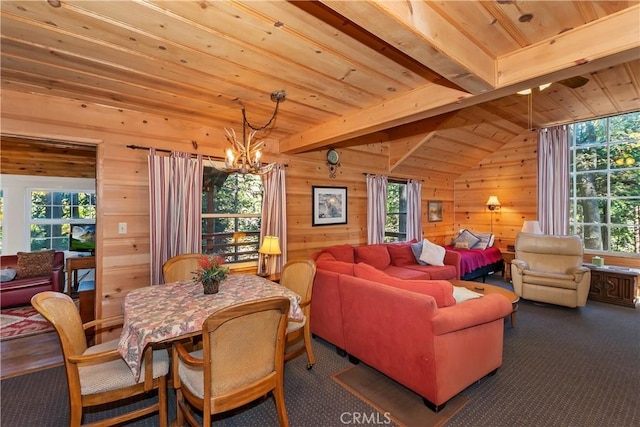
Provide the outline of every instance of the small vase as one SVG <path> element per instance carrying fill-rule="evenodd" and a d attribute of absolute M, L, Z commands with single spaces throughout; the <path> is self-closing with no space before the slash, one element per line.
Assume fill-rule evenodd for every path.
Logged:
<path fill-rule="evenodd" d="M 208 281 L 203 281 L 204 294 L 214 294 L 218 293 L 219 289 L 219 286 L 220 282 L 216 280 L 212 280 Z"/>

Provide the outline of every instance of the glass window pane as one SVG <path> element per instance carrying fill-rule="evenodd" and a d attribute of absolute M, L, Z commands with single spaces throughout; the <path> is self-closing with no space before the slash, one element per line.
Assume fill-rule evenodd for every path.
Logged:
<path fill-rule="evenodd" d="M 615 199 L 611 201 L 611 224 L 630 225 L 636 225 L 640 224 L 640 198 L 636 199 Z"/>
<path fill-rule="evenodd" d="M 611 183 L 611 197 L 640 196 L 640 168 L 633 170 L 632 169 L 612 171 L 610 175 Z"/>
<path fill-rule="evenodd" d="M 607 137 L 606 126 L 606 119 L 600 119 L 598 120 L 593 120 L 574 124 L 575 142 L 577 146 L 605 142 Z"/>
<path fill-rule="evenodd" d="M 576 150 L 576 163 L 575 165 L 576 171 L 603 170 L 607 168 L 608 162 L 607 149 L 603 145 L 598 147 L 593 147 Z"/>
<path fill-rule="evenodd" d="M 588 173 L 581 173 L 576 176 L 576 189 L 578 197 L 607 197 L 607 172 L 590 172 Z"/>
<path fill-rule="evenodd" d="M 623 115 L 615 116 L 610 118 L 610 131 L 611 135 L 610 137 L 611 141 L 638 141 L 638 129 L 640 129 L 640 114 L 636 113 L 629 113 Z"/>
<path fill-rule="evenodd" d="M 617 252 L 636 253 L 640 253 L 640 227 L 637 222 L 634 226 L 623 227 L 621 226 L 611 226 L 611 250 Z"/>

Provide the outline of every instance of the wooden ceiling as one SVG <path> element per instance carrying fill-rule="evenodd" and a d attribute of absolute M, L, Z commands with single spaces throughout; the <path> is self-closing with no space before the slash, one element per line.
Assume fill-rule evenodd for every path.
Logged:
<path fill-rule="evenodd" d="M 270 136 L 280 140 L 280 152 L 298 153 L 327 147 L 390 141 L 390 170 L 408 168 L 422 150 L 454 143 L 469 146 L 469 133 L 486 139 L 488 152 L 498 142 L 531 127 L 541 127 L 640 109 L 640 1 L 384 1 L 63 1 L 1 1 L 1 88 L 63 97 L 198 122 L 221 129 L 227 127 L 241 128 L 241 107 L 245 105 L 250 123 L 264 124 L 275 108 L 269 94 L 284 89 L 287 95 Z M 585 76 L 587 84 L 573 89 L 559 82 L 575 76 Z M 552 82 L 551 87 L 528 96 L 516 95 L 516 91 Z M 473 159 L 461 163 L 460 170 L 468 168 Z"/>

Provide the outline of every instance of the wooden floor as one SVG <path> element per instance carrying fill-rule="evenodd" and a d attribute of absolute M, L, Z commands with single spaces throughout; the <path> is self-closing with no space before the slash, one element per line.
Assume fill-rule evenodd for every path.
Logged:
<path fill-rule="evenodd" d="M 23 338 L 19 338 L 0 342 L 0 378 L 7 378 L 34 371 L 62 364 L 63 362 L 62 353 L 57 335 L 54 331 L 46 333 L 35 335 Z"/>

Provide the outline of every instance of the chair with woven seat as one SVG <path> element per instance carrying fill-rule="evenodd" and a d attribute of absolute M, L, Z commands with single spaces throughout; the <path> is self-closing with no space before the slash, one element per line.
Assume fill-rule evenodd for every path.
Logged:
<path fill-rule="evenodd" d="M 198 425 L 192 406 L 202 411 L 203 425 L 210 426 L 212 415 L 240 407 L 272 392 L 274 398 L 280 426 L 289 426 L 284 399 L 284 350 L 287 319 L 291 302 L 286 297 L 273 297 L 233 305 L 215 312 L 204 321 L 202 330 L 203 348 L 189 353 L 182 343 L 174 343 L 172 360 L 173 384 L 176 389 L 177 403 L 177 425 L 183 425 L 185 418 L 191 426 Z"/>
<path fill-rule="evenodd" d="M 188 281 L 193 279 L 194 273 L 199 267 L 198 261 L 202 258 L 202 254 L 198 253 L 189 253 L 175 256 L 171 258 L 164 263 L 162 268 L 163 272 L 164 282 L 168 283 L 180 281 Z"/>
<path fill-rule="evenodd" d="M 160 426 L 167 427 L 167 376 L 170 364 L 169 355 L 166 349 L 154 351 L 149 347 L 144 352 L 144 368 L 137 382 L 130 368 L 126 363 L 117 350 L 118 340 L 108 341 L 88 348 L 84 330 L 93 327 L 107 326 L 112 327 L 122 323 L 122 316 L 101 319 L 89 322 L 83 325 L 74 301 L 67 295 L 59 292 L 46 291 L 37 294 L 30 299 L 33 307 L 52 324 L 56 331 L 61 345 L 67 378 L 70 407 L 70 426 L 81 426 L 84 408 L 115 402 L 129 403 L 125 400 L 133 396 L 144 395 L 157 389 L 158 401 L 150 405 L 88 425 L 117 425 L 140 417 L 158 412 Z"/>
<path fill-rule="evenodd" d="M 316 265 L 314 261 L 309 259 L 299 259 L 295 260 L 291 260 L 284 265 L 280 277 L 280 284 L 286 287 L 301 296 L 300 306 L 304 312 L 304 317 L 301 321 L 290 319 L 288 323 L 287 340 L 285 356 L 285 361 L 290 360 L 306 352 L 308 361 L 307 365 L 307 369 L 311 369 L 315 363 L 315 358 L 311 344 L 310 317 L 312 290 L 314 280 L 316 272 Z"/>

